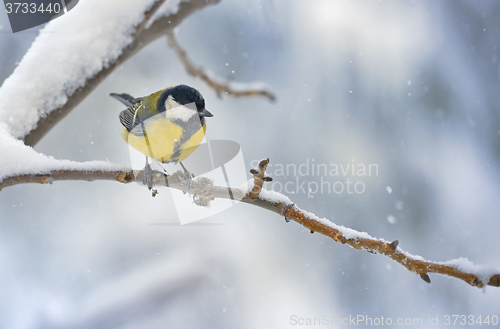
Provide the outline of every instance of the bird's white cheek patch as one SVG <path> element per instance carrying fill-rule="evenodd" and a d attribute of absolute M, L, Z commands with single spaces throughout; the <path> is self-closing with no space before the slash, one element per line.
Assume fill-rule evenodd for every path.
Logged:
<path fill-rule="evenodd" d="M 166 110 L 167 110 L 180 106 L 180 104 L 176 102 L 172 96 L 173 95 L 169 95 L 165 101 L 164 105 Z"/>
<path fill-rule="evenodd" d="M 185 105 L 180 105 L 176 103 L 178 105 L 175 107 L 171 107 L 173 108 L 166 107 L 166 118 L 170 120 L 181 120 L 185 122 L 189 121 L 189 120 L 197 114 L 194 103 L 192 103 Z"/>

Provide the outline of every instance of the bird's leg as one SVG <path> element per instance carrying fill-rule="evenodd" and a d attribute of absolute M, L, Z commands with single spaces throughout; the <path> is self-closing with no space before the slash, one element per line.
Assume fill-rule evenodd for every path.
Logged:
<path fill-rule="evenodd" d="M 184 172 L 185 184 L 185 189 L 184 193 L 185 193 L 190 189 L 192 180 L 192 176 L 193 177 L 195 176 L 189 172 L 182 163 L 183 162 L 179 162 Z"/>
<path fill-rule="evenodd" d="M 153 185 L 152 170 L 151 166 L 150 166 L 148 157 L 146 157 L 146 161 L 144 169 L 144 173 L 143 182 L 148 188 L 150 190 L 152 190 Z M 153 190 L 153 196 L 157 194 L 157 190 Z"/>

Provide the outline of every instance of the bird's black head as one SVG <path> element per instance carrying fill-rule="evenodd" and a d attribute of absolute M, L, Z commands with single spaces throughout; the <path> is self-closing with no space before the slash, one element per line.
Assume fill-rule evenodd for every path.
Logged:
<path fill-rule="evenodd" d="M 186 105 L 190 103 L 195 103 L 198 111 L 202 111 L 205 107 L 205 102 L 203 96 L 199 92 L 199 91 L 193 88 L 186 85 L 178 85 L 170 89 L 171 90 L 170 94 L 176 102 L 182 105 Z"/>
<path fill-rule="evenodd" d="M 165 111 L 165 102 L 170 95 L 173 100 L 177 103 L 181 105 L 187 105 L 191 103 L 194 103 L 203 123 L 204 121 L 204 117 L 211 117 L 213 116 L 210 112 L 205 109 L 205 101 L 203 97 L 199 91 L 189 86 L 185 85 L 177 85 L 177 86 L 169 88 L 164 92 L 158 100 L 157 108 L 158 108 L 160 112 Z"/>

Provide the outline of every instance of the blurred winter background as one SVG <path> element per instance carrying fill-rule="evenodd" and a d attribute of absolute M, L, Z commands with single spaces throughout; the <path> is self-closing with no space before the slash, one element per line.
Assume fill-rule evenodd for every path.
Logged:
<path fill-rule="evenodd" d="M 193 59 L 216 74 L 239 82 L 260 81 L 270 84 L 279 98 L 273 103 L 261 98 L 219 98 L 202 81 L 189 77 L 163 39 L 155 41 L 113 73 L 98 88 L 34 148 L 40 152 L 59 158 L 82 161 L 94 159 L 129 164 L 128 148 L 119 135 L 117 115 L 123 107 L 107 95 L 111 92 L 128 92 L 138 97 L 180 82 L 200 89 L 214 118 L 208 121 L 207 138 L 233 140 L 240 144 L 248 170 L 252 161 L 269 157 L 277 191 L 290 181 L 287 194 L 298 206 L 339 223 L 387 240 L 398 239 L 404 250 L 438 262 L 466 256 L 475 263 L 500 267 L 498 244 L 500 202 L 500 82 L 500 3 L 496 1 L 283 1 L 250 1 L 224 0 L 189 17 L 180 26 L 177 38 Z M 0 328 L 295 328 L 293 319 L 325 317 L 333 320 L 361 315 L 374 318 L 421 318 L 424 325 L 437 316 L 442 327 L 445 315 L 497 316 L 500 291 L 496 288 L 476 289 L 459 280 L 431 274 L 431 285 L 387 258 L 355 250 L 307 230 L 268 211 L 240 204 L 194 225 L 179 226 L 170 192 L 162 188 L 155 199 L 139 184 L 124 185 L 111 182 L 57 182 L 52 185 L 20 185 L 0 191 Z M 38 28 L 12 35 L 4 9 L 0 11 L 0 82 L 11 74 L 37 34 Z M 376 164 L 379 172 L 368 176 L 280 173 L 279 166 L 313 164 L 361 165 Z M 360 193 L 313 191 L 324 182 L 343 184 L 349 179 L 365 189 Z"/>

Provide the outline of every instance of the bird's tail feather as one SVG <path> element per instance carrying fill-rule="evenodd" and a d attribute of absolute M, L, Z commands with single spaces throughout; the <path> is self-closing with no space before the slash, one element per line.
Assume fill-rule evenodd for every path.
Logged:
<path fill-rule="evenodd" d="M 128 107 L 132 106 L 134 103 L 135 98 L 128 94 L 122 93 L 124 94 L 121 94 L 111 93 L 110 96 L 116 99 Z"/>

